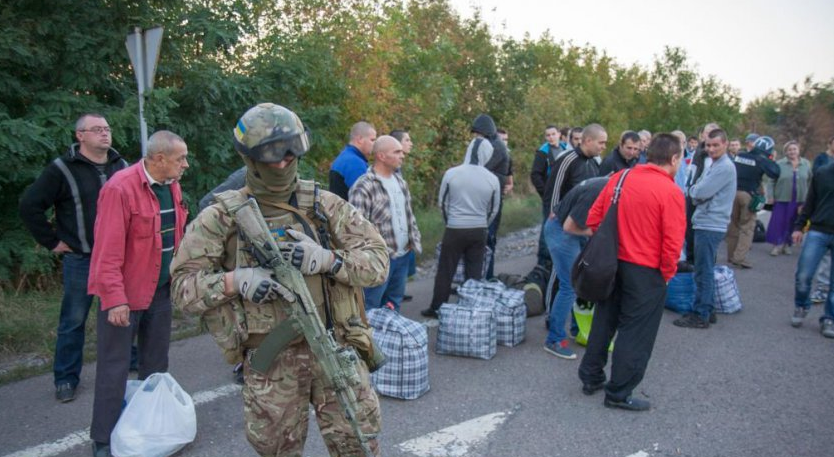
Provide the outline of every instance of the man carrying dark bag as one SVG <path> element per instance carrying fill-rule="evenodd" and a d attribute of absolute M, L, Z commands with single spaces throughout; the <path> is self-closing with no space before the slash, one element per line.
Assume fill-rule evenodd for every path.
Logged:
<path fill-rule="evenodd" d="M 670 134 L 660 134 L 649 144 L 647 164 L 634 167 L 624 182 L 618 205 L 618 265 L 613 294 L 597 306 L 586 351 L 579 368 L 579 377 L 583 384 L 583 393 L 590 395 L 605 388 L 604 406 L 635 411 L 646 411 L 651 407 L 648 401 L 632 397 L 632 392 L 643 378 L 654 344 L 663 310 L 667 281 L 674 276 L 683 243 L 686 223 L 683 195 L 673 179 L 683 159 L 679 140 Z M 615 174 L 595 202 L 588 216 L 587 226 L 596 232 L 610 206 L 614 188 L 619 180 L 619 174 Z M 611 379 L 606 383 L 604 370 L 608 357 L 608 346 L 616 331 L 618 335 L 612 358 Z"/>

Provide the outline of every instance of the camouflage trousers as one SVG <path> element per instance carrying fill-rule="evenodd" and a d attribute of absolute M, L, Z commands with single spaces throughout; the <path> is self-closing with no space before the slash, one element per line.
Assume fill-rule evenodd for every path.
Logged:
<path fill-rule="evenodd" d="M 358 441 L 343 413 L 333 390 L 324 386 L 321 371 L 306 341 L 288 346 L 281 352 L 268 373 L 263 375 L 250 369 L 248 357 L 244 364 L 245 381 L 243 391 L 245 424 L 247 437 L 250 443 L 261 456 L 301 457 L 308 429 L 309 410 L 310 404 L 314 407 L 317 421 L 324 441 L 331 456 L 350 457 L 364 456 Z M 353 389 L 361 406 L 357 415 L 364 433 L 378 434 L 380 429 L 379 399 L 371 386 L 367 366 L 360 360 L 357 367 L 362 382 Z M 379 454 L 378 441 L 374 439 L 368 443 L 375 456 Z"/>

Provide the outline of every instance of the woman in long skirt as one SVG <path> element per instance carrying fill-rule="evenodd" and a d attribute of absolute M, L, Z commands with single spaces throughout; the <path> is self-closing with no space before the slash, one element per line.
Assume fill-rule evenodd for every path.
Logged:
<path fill-rule="evenodd" d="M 806 198 L 811 176 L 811 165 L 807 159 L 800 157 L 799 143 L 795 141 L 788 141 L 782 150 L 786 156 L 776 162 L 780 168 L 780 177 L 775 181 L 767 179 L 766 183 L 769 202 L 773 204 L 773 208 L 766 234 L 766 241 L 774 246 L 769 253 L 774 256 L 781 254 L 791 254 L 791 234 L 799 211 Z"/>

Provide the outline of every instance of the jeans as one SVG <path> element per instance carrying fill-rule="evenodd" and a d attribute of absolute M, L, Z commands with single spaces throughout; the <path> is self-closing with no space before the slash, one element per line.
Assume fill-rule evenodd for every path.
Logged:
<path fill-rule="evenodd" d="M 405 290 L 408 274 L 409 265 L 412 257 L 408 252 L 402 256 L 390 259 L 389 273 L 385 282 L 378 286 L 364 289 L 365 305 L 366 310 L 382 307 L 390 301 L 393 305 L 395 310 L 399 312 Z"/>
<path fill-rule="evenodd" d="M 93 296 L 87 294 L 87 284 L 91 257 L 70 253 L 63 255 L 63 263 L 62 267 L 64 291 L 61 306 L 53 368 L 55 386 L 68 382 L 74 387 L 78 385 L 83 363 L 83 354 L 85 335 L 85 324 L 92 302 Z"/>
<path fill-rule="evenodd" d="M 714 309 L 714 269 L 718 247 L 726 233 L 699 229 L 693 229 L 695 265 L 694 279 L 696 284 L 695 299 L 693 306 L 693 312 L 700 315 L 702 319 L 707 320 Z"/>
<path fill-rule="evenodd" d="M 571 282 L 571 270 L 574 262 L 586 242 L 586 238 L 565 232 L 558 218 L 554 218 L 547 221 L 544 228 L 545 238 L 559 283 L 558 291 L 553 300 L 549 317 L 549 331 L 546 344 L 559 343 L 567 337 L 565 330 L 566 322 L 576 298 Z"/>
<path fill-rule="evenodd" d="M 807 309 L 811 306 L 810 299 L 811 285 L 813 277 L 823 257 L 827 252 L 834 256 L 834 234 L 829 234 L 813 230 L 810 230 L 805 236 L 797 264 L 797 269 L 795 279 L 795 306 Z M 827 299 L 825 303 L 823 315 L 820 320 L 830 319 L 834 321 L 834 288 L 830 287 L 834 280 L 834 276 L 831 275 L 829 269 L 828 290 Z"/>
<path fill-rule="evenodd" d="M 826 292 L 830 289 L 830 278 L 829 278 L 831 270 L 831 259 L 832 255 L 829 253 L 823 256 L 815 276 L 816 286 L 816 290 Z"/>

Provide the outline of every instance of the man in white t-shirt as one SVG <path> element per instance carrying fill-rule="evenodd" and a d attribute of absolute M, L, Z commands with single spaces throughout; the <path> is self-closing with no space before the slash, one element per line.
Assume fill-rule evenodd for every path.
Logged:
<path fill-rule="evenodd" d="M 416 253 L 421 253 L 420 234 L 412 209 L 410 192 L 406 183 L 397 171 L 402 166 L 404 153 L 401 143 L 391 136 L 384 135 L 378 138 L 373 145 L 374 163 L 364 175 L 360 176 L 349 191 L 349 202 L 367 219 L 376 226 L 386 243 L 390 260 L 389 274 L 385 282 L 378 286 L 364 289 L 366 310 L 388 305 L 398 311 L 404 294 L 409 264 L 409 254 L 412 250 Z"/>

